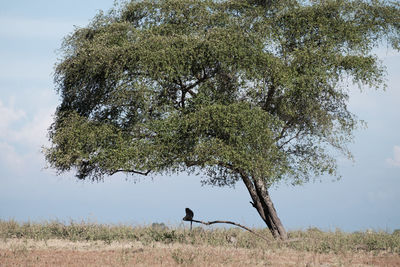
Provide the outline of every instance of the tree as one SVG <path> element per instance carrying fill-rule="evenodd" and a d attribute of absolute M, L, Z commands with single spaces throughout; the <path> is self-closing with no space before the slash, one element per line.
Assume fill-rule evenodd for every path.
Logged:
<path fill-rule="evenodd" d="M 55 68 L 55 82 L 62 101 L 56 111 L 54 122 L 49 129 L 50 147 L 45 150 L 45 156 L 51 167 L 61 172 L 76 169 L 78 178 L 100 180 L 105 176 L 120 172 L 141 175 L 187 172 L 203 175 L 203 182 L 218 186 L 230 186 L 241 180 L 249 191 L 253 206 L 276 238 L 286 239 L 287 235 L 270 198 L 268 191 L 271 186 L 283 181 L 297 185 L 326 173 L 338 176 L 336 170 L 335 151 L 351 156 L 346 146 L 359 122 L 347 107 L 349 82 L 371 87 L 383 86 L 384 69 L 372 50 L 383 42 L 399 50 L 400 14 L 400 3 L 378 0 L 330 0 L 322 1 L 278 0 L 273 1 L 145 0 L 125 3 L 106 14 L 99 13 L 87 27 L 78 28 L 64 40 L 62 57 Z"/>

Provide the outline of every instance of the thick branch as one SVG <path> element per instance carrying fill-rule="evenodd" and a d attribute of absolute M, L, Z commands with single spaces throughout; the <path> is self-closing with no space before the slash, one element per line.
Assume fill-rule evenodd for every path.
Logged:
<path fill-rule="evenodd" d="M 269 243 L 276 242 L 288 243 L 293 242 L 301 241 L 304 240 L 300 238 L 296 238 L 285 240 L 272 240 L 268 239 L 263 236 L 244 226 L 240 224 L 230 221 L 220 221 L 220 220 L 205 222 L 197 220 L 193 220 L 184 220 L 187 221 L 208 225 L 219 223 L 223 223 L 230 224 L 240 227 L 248 231 L 262 239 Z"/>
<path fill-rule="evenodd" d="M 193 96 L 194 92 L 190 90 L 192 89 L 205 81 L 210 78 L 217 73 L 219 69 L 217 68 L 215 68 L 212 72 L 207 74 L 205 71 L 203 77 L 200 77 L 197 81 L 190 85 L 185 87 L 185 90 L 191 94 Z"/>
<path fill-rule="evenodd" d="M 248 228 L 247 227 L 237 223 L 230 221 L 222 221 L 218 220 L 214 221 L 205 222 L 197 220 L 189 220 L 189 221 L 206 225 L 209 225 L 219 223 L 231 224 L 242 228 L 248 231 L 264 240 L 268 242 L 270 242 L 272 241 L 259 234 Z"/>
<path fill-rule="evenodd" d="M 276 89 L 275 85 L 272 84 L 274 83 L 272 83 L 267 93 L 266 101 L 265 102 L 264 106 L 266 110 L 271 111 L 272 111 L 272 106 L 271 108 L 272 100 L 272 99 L 276 91 Z"/>

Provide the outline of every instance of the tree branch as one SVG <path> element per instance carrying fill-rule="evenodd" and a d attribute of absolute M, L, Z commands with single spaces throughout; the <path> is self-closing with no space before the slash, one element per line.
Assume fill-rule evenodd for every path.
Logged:
<path fill-rule="evenodd" d="M 271 111 L 272 111 L 272 109 L 270 105 L 271 105 L 272 101 L 272 99 L 276 91 L 276 87 L 273 83 L 272 81 L 271 84 L 271 85 L 267 93 L 266 101 L 265 102 L 264 106 L 266 110 Z"/>
<path fill-rule="evenodd" d="M 184 87 L 185 91 L 190 93 L 193 97 L 195 94 L 191 89 L 192 89 L 200 84 L 210 78 L 218 72 L 218 69 L 216 69 L 210 73 L 207 74 L 206 71 L 203 76 L 204 77 L 201 77 L 195 82 L 189 85 Z"/>
<path fill-rule="evenodd" d="M 119 172 L 123 172 L 130 173 L 138 174 L 146 176 L 151 172 L 151 170 L 145 171 L 147 172 L 142 172 L 134 170 L 125 170 L 121 169 L 119 170 L 115 170 L 110 173 L 110 175 L 113 175 Z"/>
<path fill-rule="evenodd" d="M 297 138 L 299 138 L 300 134 L 302 130 L 303 129 L 299 129 L 296 134 L 284 142 L 277 147 L 281 149 L 282 148 L 293 140 Z"/>
<path fill-rule="evenodd" d="M 191 220 L 187 220 L 189 221 L 206 225 L 209 225 L 219 223 L 231 224 L 242 228 L 248 231 L 264 240 L 268 242 L 270 242 L 272 241 L 259 234 L 248 228 L 247 227 L 237 223 L 230 221 L 222 221 L 218 220 L 214 221 L 205 222 L 197 220 L 193 220 L 193 219 Z"/>
<path fill-rule="evenodd" d="M 284 240 L 271 240 L 263 236 L 244 226 L 240 224 L 230 221 L 220 221 L 220 220 L 205 222 L 197 220 L 192 220 L 186 220 L 184 221 L 188 221 L 206 225 L 209 225 L 218 223 L 222 223 L 231 224 L 242 228 L 248 231 L 267 242 L 268 243 L 278 242 L 283 243 L 288 243 L 300 241 L 304 240 L 301 238 L 296 238 Z"/>

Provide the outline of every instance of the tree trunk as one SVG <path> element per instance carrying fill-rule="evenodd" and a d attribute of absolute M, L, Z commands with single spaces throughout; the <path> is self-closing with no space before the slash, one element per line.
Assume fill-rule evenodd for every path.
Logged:
<path fill-rule="evenodd" d="M 286 231 L 281 222 L 278 216 L 268 192 L 265 182 L 261 179 L 257 179 L 253 178 L 255 180 L 253 181 L 247 176 L 242 174 L 242 179 L 246 186 L 250 194 L 253 201 L 251 203 L 258 212 L 260 216 L 267 225 L 275 239 L 287 240 L 287 235 Z"/>

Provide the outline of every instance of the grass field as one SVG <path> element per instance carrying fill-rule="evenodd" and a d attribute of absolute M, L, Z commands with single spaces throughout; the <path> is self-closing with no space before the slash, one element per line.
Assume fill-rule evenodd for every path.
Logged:
<path fill-rule="evenodd" d="M 289 242 L 279 242 L 274 240 L 266 229 L 253 229 L 258 233 L 267 237 L 270 241 L 268 242 L 240 229 L 234 228 L 225 229 L 221 228 L 210 229 L 202 228 L 187 229 L 179 227 L 167 227 L 163 224 L 135 227 L 123 225 L 106 225 L 84 222 L 79 223 L 73 222 L 67 224 L 55 221 L 42 223 L 18 223 L 14 221 L 0 221 L 0 266 L 100 266 L 174 266 L 178 265 L 189 266 L 316 266 L 400 266 L 400 230 L 392 233 L 371 231 L 365 232 L 345 233 L 340 231 L 326 232 L 313 228 L 302 231 L 289 231 Z"/>

